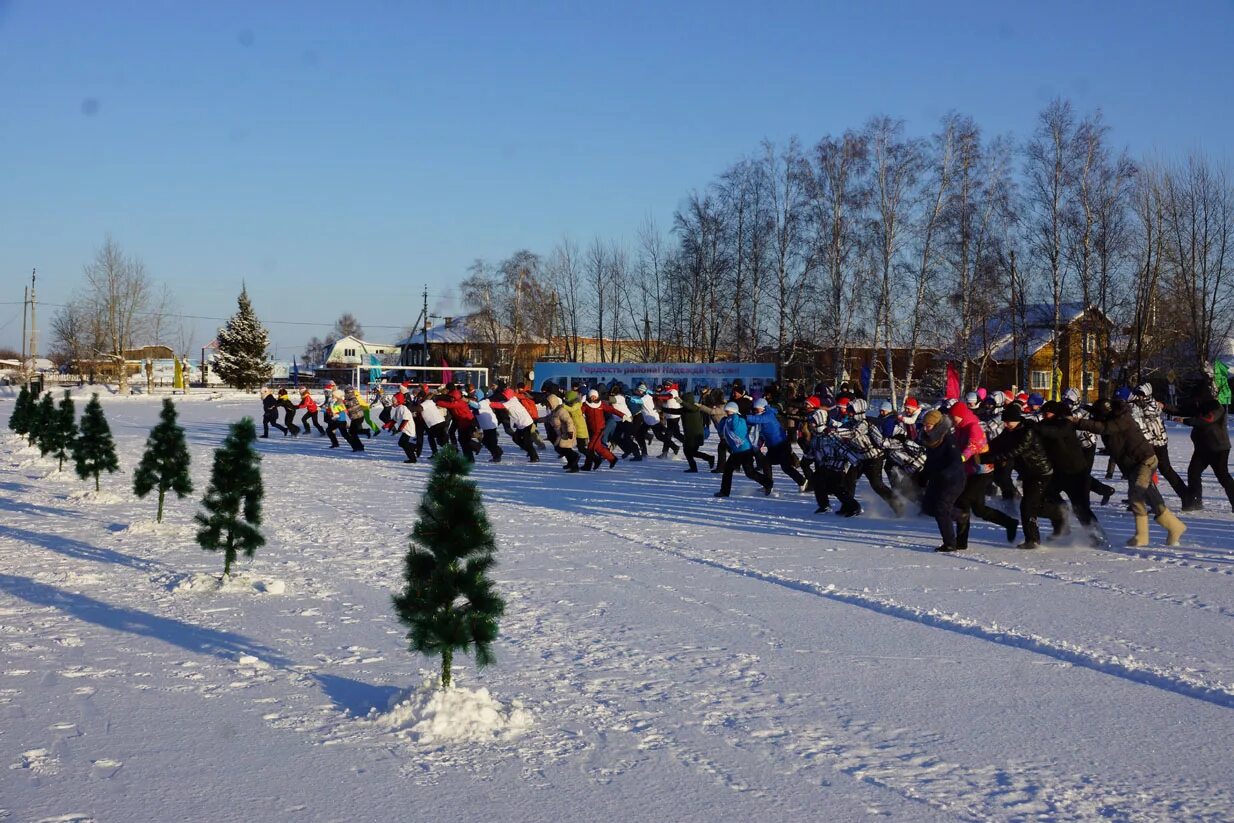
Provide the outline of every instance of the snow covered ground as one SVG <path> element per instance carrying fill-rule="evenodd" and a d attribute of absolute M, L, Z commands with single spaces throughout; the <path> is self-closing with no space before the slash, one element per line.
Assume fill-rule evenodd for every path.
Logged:
<path fill-rule="evenodd" d="M 456 705 L 443 706 L 422 685 L 436 663 L 410 654 L 390 604 L 427 465 L 407 466 L 388 436 L 357 457 L 318 438 L 263 440 L 267 544 L 225 588 L 215 583 L 223 559 L 196 546 L 190 521 L 227 422 L 259 411 L 256 399 L 190 397 L 179 405 L 195 460 L 193 500 L 169 501 L 168 523 L 153 526 L 154 501 L 133 499 L 130 474 L 158 408 L 155 398 L 105 399 L 123 465 L 97 495 L 5 434 L 0 441 L 0 820 L 841 820 L 1226 820 L 1234 818 L 1234 533 L 1219 488 L 1208 491 L 1209 512 L 1188 516 L 1183 548 L 1124 549 L 1131 519 L 1113 503 L 1099 512 L 1117 549 L 1010 550 L 992 526 L 976 525 L 970 552 L 940 557 L 931 520 L 894 521 L 864 493 L 869 515 L 851 521 L 813 514 L 813 500 L 780 481 L 771 499 L 739 476 L 729 500 L 712 499 L 718 480 L 669 459 L 567 477 L 551 459 L 532 467 L 518 458 L 476 469 L 500 543 L 498 578 L 508 603 L 495 667 L 478 672 L 463 659 Z M 1191 444 L 1175 429 L 1175 462 L 1185 465 Z M 471 740 L 450 739 L 465 717 Z"/>

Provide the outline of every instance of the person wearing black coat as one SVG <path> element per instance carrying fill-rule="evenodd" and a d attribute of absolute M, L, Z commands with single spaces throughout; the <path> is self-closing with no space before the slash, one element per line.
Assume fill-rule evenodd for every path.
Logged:
<path fill-rule="evenodd" d="M 263 431 L 262 438 L 269 438 L 269 427 L 273 426 L 282 432 L 285 436 L 289 434 L 288 429 L 278 423 L 279 402 L 271 390 L 267 388 L 261 388 L 261 395 L 263 410 Z"/>
<path fill-rule="evenodd" d="M 1234 510 L 1234 480 L 1229 473 L 1228 462 L 1231 445 L 1227 427 L 1227 410 L 1213 397 L 1202 399 L 1197 406 L 1195 416 L 1176 419 L 1192 428 L 1191 434 L 1194 450 L 1187 472 L 1188 498 L 1183 507 L 1183 511 L 1203 509 L 1203 495 L 1202 478 L 1204 470 L 1211 466 L 1216 477 L 1223 488 L 1231 505 Z"/>
<path fill-rule="evenodd" d="M 965 487 L 967 478 L 960 449 L 957 444 L 950 418 L 937 410 L 932 410 L 924 416 L 922 438 L 926 451 L 926 462 L 921 474 L 926 480 L 926 488 L 923 497 L 922 508 L 925 513 L 934 516 L 943 542 L 935 551 L 950 552 L 967 549 L 969 513 L 956 504 Z"/>
<path fill-rule="evenodd" d="M 1104 534 L 1090 503 L 1092 478 L 1090 473 L 1091 463 L 1079 441 L 1074 425 L 1068 416 L 1069 409 L 1061 401 L 1050 401 L 1042 407 L 1043 420 L 1037 425 L 1037 433 L 1054 470 L 1049 491 L 1050 496 L 1060 501 L 1062 495 L 1066 495 L 1077 518 L 1081 524 L 1093 530 L 1093 541 L 1095 546 L 1106 545 Z"/>
<path fill-rule="evenodd" d="M 1129 501 L 1135 517 L 1136 532 L 1126 545 L 1135 547 L 1148 545 L 1148 512 L 1153 511 L 1157 523 L 1167 530 L 1167 546 L 1177 546 L 1186 528 L 1166 507 L 1163 499 L 1154 482 L 1157 460 L 1155 453 L 1132 416 L 1130 408 L 1124 401 L 1100 399 L 1092 406 L 1092 419 L 1073 420 L 1076 429 L 1101 435 L 1107 451 L 1119 466 L 1129 483 Z"/>
<path fill-rule="evenodd" d="M 1020 519 L 1025 538 L 1017 547 L 1025 550 L 1039 548 L 1041 540 L 1036 518 L 1042 514 L 1050 518 L 1055 537 L 1066 531 L 1065 513 L 1057 503 L 1047 499 L 1046 492 L 1053 473 L 1053 467 L 1033 422 L 1024 420 L 1022 410 L 1014 404 L 1004 408 L 1002 419 L 1005 429 L 990 442 L 987 452 L 981 455 L 981 462 L 997 465 L 1011 465 L 1019 472 L 1022 488 Z"/>

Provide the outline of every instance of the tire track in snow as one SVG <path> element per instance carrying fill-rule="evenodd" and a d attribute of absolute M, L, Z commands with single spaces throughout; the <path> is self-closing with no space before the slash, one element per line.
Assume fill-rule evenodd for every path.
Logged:
<path fill-rule="evenodd" d="M 1140 598 L 1218 614 L 1224 617 L 1234 618 L 1234 608 L 1200 602 L 1185 596 L 1152 590 L 1141 590 L 1087 576 L 1076 576 L 1049 569 L 1041 569 L 971 553 L 956 553 L 949 556 L 957 560 L 1016 571 L 1069 584 L 1106 591 L 1126 596 Z M 920 545 L 907 539 L 881 534 L 879 540 L 890 541 L 889 546 L 908 548 Z M 840 533 L 864 538 L 869 536 L 867 532 L 839 527 L 834 530 Z M 806 532 L 799 532 L 799 537 L 817 537 Z M 1222 573 L 1220 569 L 1209 569 Z M 1020 552 L 1021 555 L 1032 553 Z"/>
<path fill-rule="evenodd" d="M 1045 656 L 1096 672 L 1234 710 L 1234 685 L 1207 679 L 1185 672 L 1103 652 L 994 623 L 989 624 L 957 614 L 913 606 L 893 599 L 803 579 L 796 579 L 688 552 L 665 542 L 629 535 L 620 531 L 579 521 L 569 522 L 700 565 L 889 616 Z"/>

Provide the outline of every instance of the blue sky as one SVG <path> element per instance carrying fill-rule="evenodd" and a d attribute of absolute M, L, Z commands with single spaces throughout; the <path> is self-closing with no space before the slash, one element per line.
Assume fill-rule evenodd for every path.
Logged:
<path fill-rule="evenodd" d="M 242 279 L 266 320 L 321 323 L 321 328 L 270 323 L 277 354 L 289 357 L 344 310 L 357 314 L 375 340 L 414 320 L 425 284 L 439 306 L 475 257 L 499 259 L 521 247 L 546 253 L 561 237 L 629 239 L 648 216 L 666 227 L 679 200 L 764 139 L 813 141 L 882 113 L 905 118 L 912 133 L 928 133 L 948 109 L 972 114 L 988 133 L 1028 134 L 1037 111 L 1054 96 L 1068 97 L 1083 111 L 1101 106 L 1117 140 L 1137 155 L 1177 156 L 1196 148 L 1231 159 L 1234 2 L 1052 2 L 621 3 L 55 2 L 0 2 L 0 346 L 19 343 L 21 293 L 23 279 L 37 265 L 42 300 L 63 303 L 80 281 L 80 270 L 108 231 L 174 291 L 182 312 L 207 316 L 230 315 Z M 195 343 L 207 342 L 217 324 L 201 321 Z"/>

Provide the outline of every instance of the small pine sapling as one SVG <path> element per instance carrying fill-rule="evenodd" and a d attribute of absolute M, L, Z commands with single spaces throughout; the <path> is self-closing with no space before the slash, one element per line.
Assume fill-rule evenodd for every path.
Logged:
<path fill-rule="evenodd" d="M 30 446 L 37 445 L 44 420 L 41 416 L 41 404 L 35 392 L 31 391 L 28 397 L 24 423 L 25 423 L 27 440 Z"/>
<path fill-rule="evenodd" d="M 261 505 L 264 492 L 260 469 L 260 456 L 255 449 L 256 431 L 252 418 L 245 417 L 230 427 L 229 433 L 222 446 L 215 451 L 210 483 L 202 502 L 207 513 L 198 513 L 195 518 L 200 527 L 196 540 L 205 550 L 224 551 L 224 576 L 229 576 L 238 550 L 250 557 L 265 541 L 258 528 L 261 524 Z"/>
<path fill-rule="evenodd" d="M 498 634 L 498 622 L 506 607 L 487 574 L 495 563 L 496 543 L 476 484 L 467 477 L 472 466 L 455 447 L 447 446 L 434 457 L 432 473 L 418 508 L 418 519 L 413 529 L 404 569 L 405 590 L 392 598 L 399 620 L 409 627 L 407 637 L 411 651 L 441 657 L 441 687 L 446 690 L 450 685 L 453 652 L 473 649 L 478 667 L 495 662 L 490 646 Z"/>
<path fill-rule="evenodd" d="M 190 474 L 190 457 L 183 428 L 178 426 L 176 406 L 170 398 L 164 398 L 159 423 L 151 430 L 146 443 L 146 449 L 134 474 L 134 493 L 141 499 L 156 488 L 158 492 L 157 522 L 161 523 L 164 511 L 165 493 L 170 490 L 182 499 L 193 490 Z"/>
<path fill-rule="evenodd" d="M 54 401 L 49 391 L 43 395 L 41 400 L 35 409 L 34 418 L 37 425 L 36 444 L 39 449 L 41 456 L 45 456 L 51 451 L 56 439 L 57 416 Z"/>
<path fill-rule="evenodd" d="M 16 399 L 14 407 L 9 419 L 9 428 L 18 435 L 25 435 L 28 431 L 30 413 L 31 397 L 29 390 L 23 385 Z"/>
<path fill-rule="evenodd" d="M 75 407 L 69 391 L 66 390 L 62 399 L 55 412 L 52 423 L 46 429 L 45 436 L 48 440 L 48 450 L 52 456 L 58 459 L 58 471 L 62 471 L 65 459 L 69 457 L 78 433 L 77 429 Z"/>
<path fill-rule="evenodd" d="M 78 434 L 72 445 L 72 453 L 78 477 L 84 480 L 93 476 L 97 492 L 100 488 L 99 477 L 101 472 L 106 471 L 111 473 L 120 469 L 115 450 L 115 445 L 99 399 L 95 393 L 83 411 Z"/>

